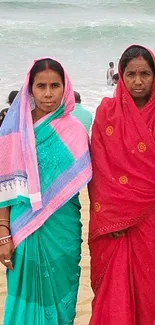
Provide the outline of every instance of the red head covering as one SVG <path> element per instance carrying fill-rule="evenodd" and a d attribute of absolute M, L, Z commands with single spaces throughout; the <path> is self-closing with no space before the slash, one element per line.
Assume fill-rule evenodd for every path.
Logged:
<path fill-rule="evenodd" d="M 93 126 L 92 137 L 92 153 L 93 177 L 89 188 L 91 203 L 90 238 L 90 241 L 100 235 L 124 229 L 137 224 L 153 211 L 155 212 L 155 81 L 153 84 L 150 99 L 141 111 L 139 111 L 125 86 L 119 64 L 119 69 L 120 79 L 118 83 L 115 98 L 104 98 L 97 110 L 95 121 Z M 155 63 L 155 58 L 152 52 L 148 50 L 152 57 Z"/>

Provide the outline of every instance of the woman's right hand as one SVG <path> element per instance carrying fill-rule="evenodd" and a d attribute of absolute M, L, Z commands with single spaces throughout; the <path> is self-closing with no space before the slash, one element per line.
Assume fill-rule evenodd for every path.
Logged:
<path fill-rule="evenodd" d="M 10 242 L 1 245 L 0 243 L 0 262 L 6 267 L 11 270 L 13 270 L 13 267 L 11 259 L 14 251 L 14 246 L 13 241 L 8 241 Z M 9 225 L 10 221 L 10 207 L 6 207 L 4 208 L 0 208 L 0 239 L 10 237 L 10 229 Z"/>
<path fill-rule="evenodd" d="M 12 241 L 8 243 L 3 245 L 0 245 L 0 262 L 6 267 L 11 270 L 13 270 L 12 260 L 11 262 L 12 255 L 14 251 L 14 245 Z"/>

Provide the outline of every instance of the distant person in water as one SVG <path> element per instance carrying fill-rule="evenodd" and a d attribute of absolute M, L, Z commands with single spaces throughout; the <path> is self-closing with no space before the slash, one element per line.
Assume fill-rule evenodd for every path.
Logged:
<path fill-rule="evenodd" d="M 109 67 L 107 71 L 107 85 L 111 86 L 114 85 L 113 82 L 114 68 L 114 64 L 115 63 L 111 62 L 109 63 Z"/>
<path fill-rule="evenodd" d="M 18 93 L 18 91 L 14 90 L 15 91 L 11 91 L 8 97 L 7 104 L 8 102 L 9 106 L 11 105 Z M 0 113 L 0 127 L 6 115 L 9 108 L 7 108 L 3 109 Z"/>
<path fill-rule="evenodd" d="M 10 106 L 13 102 L 18 93 L 18 91 L 16 90 L 12 90 L 14 91 L 11 91 L 8 97 L 8 101 L 7 101 Z"/>
<path fill-rule="evenodd" d="M 119 78 L 119 74 L 117 73 L 113 75 L 113 79 L 111 80 L 113 80 L 113 84 L 116 85 L 117 85 Z M 116 86 L 113 94 L 113 97 L 117 96 L 116 95 Z"/>
<path fill-rule="evenodd" d="M 76 106 L 75 104 L 75 108 L 72 112 L 72 115 L 76 117 L 84 126 L 88 133 L 90 132 L 90 130 L 92 122 L 92 114 L 81 105 L 81 98 L 80 94 L 76 91 L 74 91 L 75 100 Z"/>
<path fill-rule="evenodd" d="M 114 73 L 112 80 L 114 85 L 116 85 L 118 82 L 119 78 L 119 74 L 117 72 L 115 75 Z"/>

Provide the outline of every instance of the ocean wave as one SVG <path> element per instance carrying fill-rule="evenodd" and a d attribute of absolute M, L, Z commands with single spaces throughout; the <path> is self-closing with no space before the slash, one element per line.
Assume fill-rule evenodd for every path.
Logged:
<path fill-rule="evenodd" d="M 75 4 L 74 2 L 70 0 L 66 1 L 60 0 L 60 2 L 56 1 L 46 0 L 47 1 L 30 0 L 26 1 L 18 0 L 13 1 L 7 0 L 6 1 L 0 0 L 0 7 L 17 8 L 17 7 L 22 8 L 33 8 L 37 9 L 44 8 L 49 8 L 62 9 L 66 8 L 70 9 L 75 8 L 88 7 L 90 10 L 91 6 L 93 9 L 94 7 L 99 8 L 110 7 L 108 8 L 114 7 L 118 7 L 126 5 L 132 6 L 137 5 L 135 6 L 139 7 L 139 4 L 148 6 L 152 4 L 148 1 L 146 0 L 140 0 L 142 1 L 136 0 L 109 0 L 103 1 L 97 0 L 94 2 L 91 0 L 77 0 Z"/>
<path fill-rule="evenodd" d="M 112 22 L 106 21 L 101 23 L 97 22 L 85 22 L 85 25 L 63 26 L 65 25 L 59 26 L 57 25 L 53 26 L 49 24 L 40 23 L 36 22 L 26 22 L 4 21 L 0 20 L 0 26 L 1 38 L 9 38 L 14 37 L 27 40 L 28 38 L 36 40 L 43 39 L 47 40 L 47 42 L 50 37 L 50 42 L 64 42 L 71 43 L 75 41 L 97 41 L 111 38 L 116 39 L 124 38 L 131 37 L 139 33 L 144 39 L 149 32 L 155 35 L 155 20 L 153 20 L 147 24 L 143 22 L 139 21 L 136 22 L 122 19 L 121 21 Z M 20 33 L 18 32 L 20 27 Z"/>
<path fill-rule="evenodd" d="M 94 40 L 99 40 L 110 39 L 110 37 L 117 39 L 130 37 L 135 35 L 139 32 L 140 33 L 145 37 L 145 35 L 148 35 L 148 30 L 150 30 L 150 25 L 148 26 L 145 25 L 141 23 L 135 25 L 130 22 L 121 22 L 123 23 L 108 24 L 100 26 L 84 26 L 73 28 L 64 28 L 55 32 L 55 36 L 57 40 L 59 36 L 60 38 L 66 40 L 66 39 L 71 42 L 74 40 L 87 40 L 85 41 Z M 151 24 L 151 29 L 152 31 L 153 25 L 153 24 Z M 155 24 L 154 22 L 154 26 L 155 28 Z"/>
<path fill-rule="evenodd" d="M 75 0 L 77 1 L 69 0 L 57 0 L 59 1 L 45 0 L 46 1 L 40 0 L 41 1 L 36 0 L 26 1 L 27 0 L 4 1 L 0 0 L 0 13 L 6 15 L 7 11 L 9 14 L 12 10 L 13 16 L 17 11 L 17 14 L 22 11 L 23 13 L 27 14 L 31 11 L 31 15 L 34 14 L 39 16 L 46 12 L 48 13 L 53 11 L 57 13 L 62 17 L 70 14 L 72 20 L 72 16 L 79 14 L 79 20 L 81 15 L 88 14 L 92 16 L 101 16 L 103 13 L 103 17 L 110 16 L 114 17 L 120 15 L 136 16 L 138 11 L 138 16 L 143 15 L 147 16 L 148 21 L 151 16 L 155 17 L 154 11 L 155 9 L 155 5 L 151 1 L 145 0 L 99 0 L 94 1 L 90 0 Z"/>
<path fill-rule="evenodd" d="M 10 1 L 4 2 L 6 1 L 0 1 L 0 8 L 9 8 L 7 9 L 16 8 L 34 9 L 38 9 L 38 10 L 46 8 L 46 9 L 50 8 L 48 9 L 69 9 L 81 7 L 81 5 L 70 3 L 52 3 L 48 1 L 39 2 L 37 1 L 17 1 Z"/>
<path fill-rule="evenodd" d="M 21 29 L 28 30 L 33 28 L 38 30 L 38 27 L 40 27 L 40 30 L 44 30 L 52 29 L 52 31 L 63 33 L 81 33 L 79 34 L 86 33 L 93 33 L 91 32 L 98 33 L 103 32 L 106 30 L 113 29 L 114 32 L 116 30 L 114 29 L 124 28 L 128 28 L 132 29 L 141 28 L 139 29 L 155 28 L 155 19 L 150 19 L 149 21 L 146 19 L 128 19 L 118 17 L 120 18 L 111 20 L 107 18 L 100 20 L 94 20 L 89 21 L 89 20 L 75 22 L 71 25 L 70 22 L 66 22 L 65 20 L 58 23 L 56 23 L 49 21 L 28 20 L 28 19 L 23 20 L 19 20 L 7 19 L 0 18 L 0 28 L 4 28 L 6 27 L 14 29 L 19 29 L 19 24 Z"/>

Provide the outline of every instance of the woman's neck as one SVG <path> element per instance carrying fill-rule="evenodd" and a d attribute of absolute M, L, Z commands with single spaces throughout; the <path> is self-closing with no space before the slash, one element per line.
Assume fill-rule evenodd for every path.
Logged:
<path fill-rule="evenodd" d="M 134 101 L 136 105 L 139 110 L 142 110 L 144 106 L 145 106 L 149 99 L 150 98 L 143 98 L 145 99 L 139 98 L 135 98 Z"/>
<path fill-rule="evenodd" d="M 32 117 L 33 123 L 35 123 L 48 114 L 46 113 L 45 113 L 39 110 L 34 109 L 32 112 Z"/>

